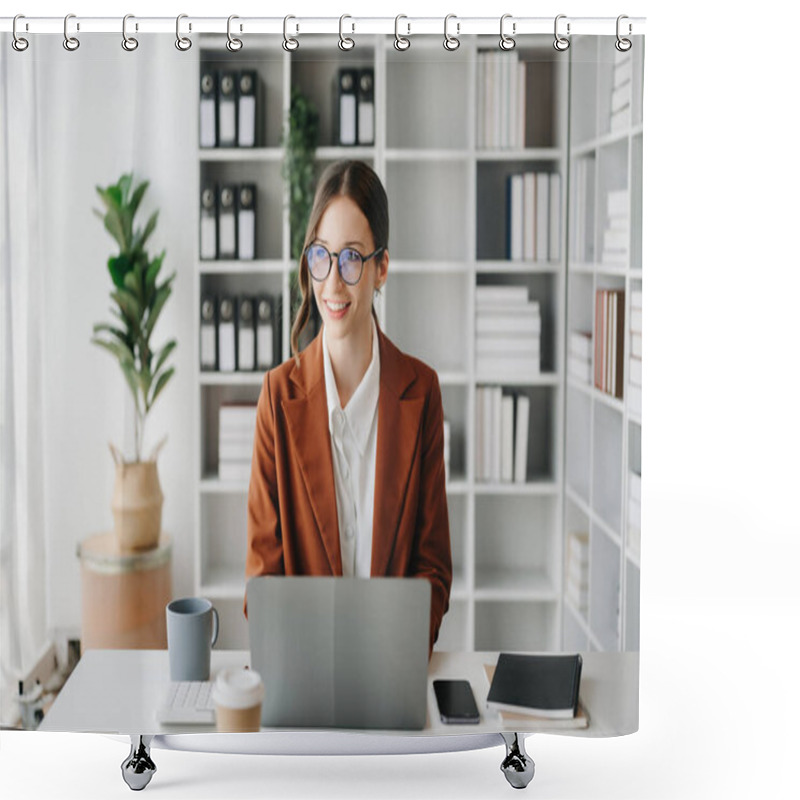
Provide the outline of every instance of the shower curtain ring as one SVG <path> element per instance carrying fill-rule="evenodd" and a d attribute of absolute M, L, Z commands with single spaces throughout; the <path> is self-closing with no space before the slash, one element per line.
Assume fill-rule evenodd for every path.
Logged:
<path fill-rule="evenodd" d="M 28 40 L 18 35 L 17 30 L 17 20 L 25 18 L 24 15 L 18 14 L 13 19 L 12 33 L 13 33 L 12 47 L 18 52 L 24 51 L 28 48 L 29 44 Z M 26 24 L 26 31 L 27 29 L 27 22 Z"/>
<path fill-rule="evenodd" d="M 192 41 L 187 37 L 180 34 L 180 21 L 184 18 L 188 18 L 188 14 L 178 14 L 176 21 L 176 40 L 175 45 L 178 50 L 184 52 L 190 49 L 192 45 Z M 189 25 L 189 30 L 191 33 L 191 22 Z"/>
<path fill-rule="evenodd" d="M 444 38 L 443 45 L 445 49 L 451 52 L 457 50 L 460 45 L 460 41 L 457 36 L 460 32 L 460 22 L 456 21 L 456 36 L 450 35 L 448 31 L 448 23 L 450 19 L 456 19 L 456 14 L 449 14 L 445 16 L 444 27 Z"/>
<path fill-rule="evenodd" d="M 227 38 L 226 47 L 231 52 L 237 52 L 242 49 L 243 45 L 242 40 L 233 36 L 231 32 L 231 21 L 240 18 L 236 15 L 232 15 L 228 17 L 227 26 Z"/>
<path fill-rule="evenodd" d="M 284 16 L 283 33 L 284 40 L 282 44 L 283 49 L 289 52 L 296 50 L 299 46 L 299 40 L 288 35 L 287 26 L 288 21 L 296 19 L 295 17 L 291 15 Z M 299 26 L 296 22 L 295 27 L 295 32 L 299 34 Z"/>
<path fill-rule="evenodd" d="M 346 51 L 352 50 L 355 44 L 353 39 L 349 37 L 345 37 L 343 33 L 343 23 L 345 19 L 352 19 L 351 15 L 345 14 L 340 17 L 339 24 L 339 41 L 338 45 L 341 50 Z M 355 29 L 355 24 L 352 22 L 352 33 Z"/>
<path fill-rule="evenodd" d="M 68 31 L 68 22 L 70 18 L 76 18 L 75 14 L 70 13 L 65 16 L 64 23 L 64 38 L 63 47 L 70 52 L 77 50 L 80 45 L 80 41 L 75 37 L 69 36 Z M 79 24 L 77 24 L 77 28 L 79 31 Z"/>
<path fill-rule="evenodd" d="M 500 40 L 499 45 L 501 49 L 506 51 L 514 49 L 516 43 L 514 38 L 511 37 L 517 33 L 516 32 L 516 23 L 512 21 L 512 36 L 510 36 L 504 33 L 504 24 L 505 20 L 513 16 L 510 14 L 505 14 L 501 16 L 500 25 Z"/>
<path fill-rule="evenodd" d="M 128 14 L 123 17 L 122 31 L 123 39 L 121 45 L 126 51 L 131 52 L 137 49 L 139 44 L 137 39 L 133 37 L 129 37 L 127 34 L 127 20 L 135 18 L 133 14 Z M 138 32 L 138 22 L 135 27 Z"/>
<path fill-rule="evenodd" d="M 555 17 L 554 30 L 555 39 L 554 42 L 554 48 L 558 51 L 562 52 L 568 49 L 570 45 L 569 39 L 560 35 L 558 29 L 558 24 L 560 19 L 566 19 L 566 15 L 560 14 Z M 566 31 L 567 29 L 567 36 L 570 36 L 570 23 L 567 21 Z"/>
<path fill-rule="evenodd" d="M 395 39 L 394 46 L 397 51 L 406 51 L 411 45 L 410 39 L 400 36 L 399 31 L 399 19 L 407 19 L 406 15 L 402 14 L 395 17 Z M 408 29 L 407 34 L 410 35 L 410 23 L 406 23 Z"/>
<path fill-rule="evenodd" d="M 616 27 L 616 36 L 617 40 L 615 43 L 615 48 L 620 52 L 626 52 L 630 50 L 632 46 L 631 40 L 627 38 L 623 38 L 621 35 L 621 26 L 620 24 L 623 19 L 630 19 L 625 15 L 621 15 L 617 18 Z M 628 35 L 631 35 L 632 31 L 632 27 L 630 22 L 628 22 Z"/>

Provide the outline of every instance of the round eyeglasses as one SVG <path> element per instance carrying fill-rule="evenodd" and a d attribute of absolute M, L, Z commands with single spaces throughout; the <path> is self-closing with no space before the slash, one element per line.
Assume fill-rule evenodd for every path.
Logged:
<path fill-rule="evenodd" d="M 380 247 L 367 256 L 363 256 L 358 250 L 351 248 L 344 248 L 338 253 L 332 253 L 324 246 L 320 244 L 312 244 L 305 250 L 305 256 L 309 271 L 313 279 L 320 282 L 325 280 L 330 272 L 334 256 L 336 256 L 338 272 L 345 284 L 356 285 L 361 278 L 364 263 L 382 252 L 386 247 Z"/>

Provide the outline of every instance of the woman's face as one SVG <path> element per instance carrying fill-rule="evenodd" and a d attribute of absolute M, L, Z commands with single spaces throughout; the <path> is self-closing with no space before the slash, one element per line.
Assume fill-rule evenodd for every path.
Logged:
<path fill-rule="evenodd" d="M 344 340 L 349 338 L 366 340 L 371 327 L 370 319 L 374 292 L 385 283 L 388 266 L 388 253 L 384 251 L 377 256 L 364 263 L 360 280 L 354 285 L 345 284 L 339 273 L 335 256 L 326 280 L 318 281 L 310 277 L 317 305 L 322 317 L 328 339 Z M 364 256 L 371 254 L 375 249 L 374 239 L 367 219 L 353 200 L 346 196 L 339 195 L 331 200 L 319 221 L 314 242 L 325 246 L 330 253 L 338 253 L 345 248 L 353 248 Z"/>

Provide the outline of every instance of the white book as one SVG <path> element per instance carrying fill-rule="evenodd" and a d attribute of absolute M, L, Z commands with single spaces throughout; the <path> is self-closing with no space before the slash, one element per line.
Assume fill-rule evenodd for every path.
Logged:
<path fill-rule="evenodd" d="M 219 415 L 221 424 L 224 421 L 230 421 L 255 424 L 257 412 L 257 404 L 245 403 L 224 403 L 220 405 Z"/>
<path fill-rule="evenodd" d="M 255 213 L 250 209 L 243 209 L 238 212 L 238 258 L 241 260 L 253 260 L 255 257 Z"/>
<path fill-rule="evenodd" d="M 538 300 L 530 300 L 522 302 L 518 299 L 510 299 L 511 295 L 508 299 L 504 300 L 500 299 L 493 300 L 487 299 L 483 299 L 476 303 L 476 318 L 480 316 L 493 316 L 502 315 L 507 317 L 512 316 L 530 316 L 535 317 L 540 316 L 540 305 Z"/>
<path fill-rule="evenodd" d="M 479 386 L 476 390 L 475 427 L 475 480 L 479 482 L 484 481 L 483 460 L 484 440 L 485 436 L 484 417 L 485 389 Z"/>
<path fill-rule="evenodd" d="M 642 387 L 630 384 L 628 386 L 628 411 L 641 417 L 642 411 Z"/>
<path fill-rule="evenodd" d="M 588 609 L 588 586 L 582 589 L 576 586 L 568 580 L 566 590 L 567 597 L 580 612 L 585 614 Z"/>
<path fill-rule="evenodd" d="M 528 291 L 528 287 L 521 285 L 480 285 L 475 288 L 476 305 L 479 309 L 487 305 L 506 304 L 525 304 L 529 302 Z"/>
<path fill-rule="evenodd" d="M 517 125 L 518 129 L 517 136 L 517 147 L 521 148 L 525 148 L 525 131 L 526 109 L 526 67 L 524 61 L 517 64 L 518 77 L 517 98 Z"/>
<path fill-rule="evenodd" d="M 569 582 L 575 587 L 581 590 L 588 588 L 588 566 L 572 560 L 568 563 L 567 570 L 567 577 Z"/>
<path fill-rule="evenodd" d="M 629 525 L 627 539 L 629 551 L 635 556 L 640 555 L 641 535 L 641 531 L 639 527 Z"/>
<path fill-rule="evenodd" d="M 252 440 L 247 444 L 237 444 L 224 442 L 220 442 L 219 449 L 219 457 L 220 461 L 246 461 L 250 463 L 253 451 L 253 444 Z"/>
<path fill-rule="evenodd" d="M 591 360 L 583 359 L 571 354 L 568 356 L 568 374 L 582 383 L 591 384 L 592 376 L 592 369 Z"/>
<path fill-rule="evenodd" d="M 249 94 L 244 94 L 239 97 L 239 106 L 238 111 L 239 115 L 238 126 L 238 145 L 241 147 L 251 147 L 255 145 L 256 113 L 256 100 L 255 95 Z"/>
<path fill-rule="evenodd" d="M 199 104 L 200 119 L 199 122 L 199 141 L 200 147 L 216 147 L 216 102 L 212 94 L 207 94 L 202 97 Z"/>
<path fill-rule="evenodd" d="M 631 101 L 631 85 L 629 81 L 612 90 L 611 101 L 611 113 L 614 113 L 629 105 Z"/>
<path fill-rule="evenodd" d="M 502 455 L 501 450 L 502 444 L 502 389 L 499 385 L 493 388 L 492 410 L 493 415 L 492 470 L 492 482 L 499 482 L 501 478 L 502 468 Z"/>
<path fill-rule="evenodd" d="M 630 292 L 630 296 L 631 308 L 642 309 L 642 290 L 634 290 Z"/>
<path fill-rule="evenodd" d="M 567 544 L 568 552 L 568 557 L 575 560 L 579 563 L 588 565 L 589 557 L 589 541 L 588 534 L 584 531 L 579 532 L 573 531 L 568 534 L 568 540 Z"/>
<path fill-rule="evenodd" d="M 251 472 L 251 462 L 249 458 L 247 461 L 219 461 L 218 476 L 221 481 L 238 481 L 249 480 Z"/>
<path fill-rule="evenodd" d="M 630 127 L 631 123 L 631 106 L 626 106 L 610 115 L 610 132 L 616 132 Z"/>
<path fill-rule="evenodd" d="M 538 354 L 528 355 L 485 356 L 478 354 L 476 358 L 476 372 L 480 379 L 485 380 L 509 381 L 517 378 L 521 379 L 538 377 L 541 370 L 541 363 Z"/>
<path fill-rule="evenodd" d="M 560 247 L 561 227 L 561 175 L 558 173 L 551 173 L 549 183 L 549 215 L 550 225 L 548 241 L 549 241 L 549 259 L 556 262 L 560 260 L 561 251 Z"/>
<path fill-rule="evenodd" d="M 641 506 L 639 501 L 632 497 L 628 501 L 628 514 L 629 524 L 636 528 L 641 528 Z"/>
<path fill-rule="evenodd" d="M 476 137 L 477 147 L 480 149 L 485 146 L 484 139 L 484 127 L 485 113 L 484 107 L 485 99 L 485 81 L 486 77 L 485 60 L 485 56 L 483 51 L 479 51 L 477 61 L 477 83 L 476 87 L 477 91 L 476 102 Z"/>
<path fill-rule="evenodd" d="M 637 386 L 642 386 L 642 361 L 640 358 L 632 357 L 629 360 L 629 382 Z"/>
<path fill-rule="evenodd" d="M 235 328 L 233 322 L 219 323 L 219 370 L 222 372 L 232 372 L 236 369 L 235 346 Z"/>
<path fill-rule="evenodd" d="M 627 189 L 612 190 L 607 193 L 607 200 L 606 204 L 607 214 L 610 217 L 626 217 L 629 209 L 629 193 Z"/>
<path fill-rule="evenodd" d="M 617 362 L 616 364 L 617 349 L 616 345 L 618 332 L 617 330 L 618 324 L 618 310 L 619 294 L 616 292 L 610 293 L 611 310 L 610 362 L 611 367 L 610 374 L 609 392 L 615 395 Z"/>
<path fill-rule="evenodd" d="M 569 338 L 569 353 L 578 357 L 578 358 L 591 360 L 592 354 L 592 334 L 587 332 L 579 331 L 570 331 Z"/>
<path fill-rule="evenodd" d="M 516 398 L 514 467 L 514 480 L 518 483 L 525 483 L 527 476 L 527 463 L 530 405 L 530 398 L 524 394 L 519 394 Z"/>
<path fill-rule="evenodd" d="M 524 200 L 523 196 L 524 190 L 524 182 L 522 174 L 515 174 L 510 177 L 511 183 L 511 207 L 510 211 L 511 225 L 511 245 L 510 252 L 511 260 L 517 261 L 523 259 L 524 235 Z"/>
<path fill-rule="evenodd" d="M 642 312 L 640 308 L 632 308 L 631 311 L 630 330 L 635 333 L 642 334 Z"/>
<path fill-rule="evenodd" d="M 541 319 L 540 315 L 522 314 L 511 316 L 507 311 L 504 315 L 483 313 L 476 315 L 476 336 L 481 336 L 485 334 L 509 334 L 514 335 L 541 334 Z"/>
<path fill-rule="evenodd" d="M 631 355 L 635 357 L 642 358 L 642 333 L 631 333 Z"/>
<path fill-rule="evenodd" d="M 627 254 L 629 246 L 629 233 L 627 230 L 613 229 L 605 229 L 603 236 L 603 242 L 604 250 L 609 251 L 620 251 Z"/>
<path fill-rule="evenodd" d="M 641 476 L 637 473 L 631 470 L 629 473 L 629 496 L 637 501 L 641 502 Z"/>
<path fill-rule="evenodd" d="M 493 388 L 486 386 L 484 390 L 483 421 L 483 449 L 482 468 L 483 480 L 489 482 L 492 478 L 493 411 Z"/>
<path fill-rule="evenodd" d="M 617 88 L 622 85 L 631 81 L 632 77 L 632 62 L 629 58 L 629 60 L 615 65 L 613 73 L 613 88 Z"/>
<path fill-rule="evenodd" d="M 216 217 L 203 214 L 200 220 L 200 259 L 211 260 L 216 259 L 217 251 L 217 224 Z"/>
<path fill-rule="evenodd" d="M 523 215 L 524 223 L 523 246 L 523 256 L 526 261 L 533 261 L 535 257 L 535 231 L 536 209 L 536 184 L 535 173 L 531 172 L 526 172 L 523 176 L 523 202 L 524 210 Z"/>
<path fill-rule="evenodd" d="M 513 437 L 514 415 L 514 397 L 510 395 L 501 396 L 501 473 L 500 477 L 503 482 L 513 482 L 513 449 L 514 441 Z"/>
<path fill-rule="evenodd" d="M 536 177 L 536 261 L 547 261 L 549 252 L 549 221 L 548 214 L 549 192 L 549 174 L 544 172 L 537 172 Z"/>
<path fill-rule="evenodd" d="M 476 338 L 476 355 L 481 356 L 527 356 L 540 354 L 540 338 L 536 334 L 523 336 L 482 336 Z"/>
<path fill-rule="evenodd" d="M 495 79 L 494 90 L 496 98 L 495 113 L 493 119 L 493 145 L 496 150 L 502 147 L 502 125 L 504 109 L 503 96 L 504 74 L 502 61 L 500 57 L 500 53 L 496 52 L 493 54 L 495 65 Z"/>

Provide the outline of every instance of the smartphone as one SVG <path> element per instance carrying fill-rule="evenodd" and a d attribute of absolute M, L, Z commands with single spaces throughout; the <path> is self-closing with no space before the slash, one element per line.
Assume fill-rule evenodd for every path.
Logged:
<path fill-rule="evenodd" d="M 465 680 L 433 680 L 433 686 L 442 722 L 446 724 L 479 724 L 480 716 L 469 681 Z"/>

